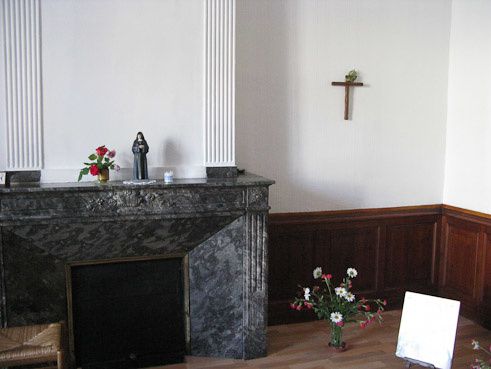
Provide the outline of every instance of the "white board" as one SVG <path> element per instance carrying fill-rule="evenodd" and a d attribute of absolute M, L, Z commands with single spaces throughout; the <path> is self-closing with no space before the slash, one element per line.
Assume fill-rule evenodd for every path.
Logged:
<path fill-rule="evenodd" d="M 396 355 L 401 358 L 408 358 L 431 364 L 440 369 L 451 369 L 460 304 L 459 301 L 452 300 L 426 295 L 410 292 L 406 292 L 400 326 Z"/>

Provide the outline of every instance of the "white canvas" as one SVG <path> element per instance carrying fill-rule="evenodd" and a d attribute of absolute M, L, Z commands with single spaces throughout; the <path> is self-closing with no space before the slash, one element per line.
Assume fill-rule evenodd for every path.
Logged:
<path fill-rule="evenodd" d="M 431 364 L 440 369 L 451 369 L 460 304 L 459 301 L 452 300 L 426 295 L 406 291 L 400 327 L 396 355 L 401 358 L 408 358 Z"/>

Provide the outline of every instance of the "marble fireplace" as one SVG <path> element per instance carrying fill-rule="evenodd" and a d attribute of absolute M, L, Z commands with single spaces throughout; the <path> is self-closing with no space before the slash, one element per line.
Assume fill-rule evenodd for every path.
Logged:
<path fill-rule="evenodd" d="M 71 264 L 97 261 L 160 257 L 168 255 L 186 255 L 189 265 L 189 332 L 190 343 L 189 354 L 194 355 L 250 359 L 266 355 L 267 267 L 267 240 L 268 190 L 273 181 L 249 173 L 235 178 L 214 178 L 191 180 L 177 180 L 171 184 L 157 183 L 145 186 L 125 185 L 120 182 L 110 182 L 105 185 L 86 183 L 23 185 L 0 189 L 0 318 L 2 325 L 10 326 L 67 320 L 66 266 Z"/>

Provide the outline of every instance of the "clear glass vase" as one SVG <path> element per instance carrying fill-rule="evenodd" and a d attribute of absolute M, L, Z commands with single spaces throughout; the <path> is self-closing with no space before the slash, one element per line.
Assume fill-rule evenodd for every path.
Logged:
<path fill-rule="evenodd" d="M 342 327 L 334 323 L 331 323 L 331 338 L 330 345 L 331 347 L 336 348 L 342 349 L 344 346 L 342 340 Z"/>

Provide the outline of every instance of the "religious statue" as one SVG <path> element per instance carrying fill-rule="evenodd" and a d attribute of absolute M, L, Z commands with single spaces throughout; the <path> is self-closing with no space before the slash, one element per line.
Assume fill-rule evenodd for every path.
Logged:
<path fill-rule="evenodd" d="M 149 151 L 149 147 L 146 141 L 142 132 L 138 132 L 135 140 L 132 147 L 132 151 L 134 154 L 133 179 L 138 180 L 148 179 L 148 171 L 146 155 Z"/>

